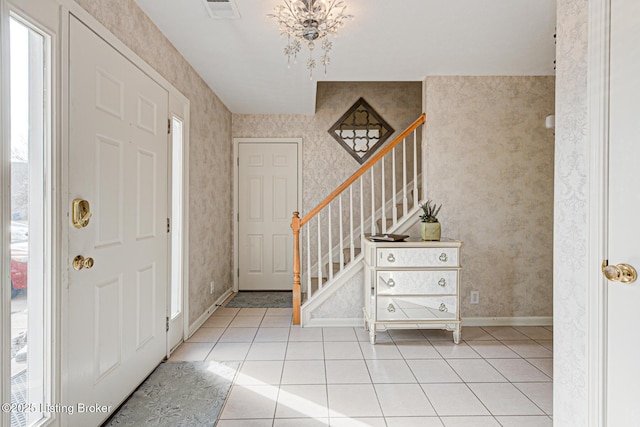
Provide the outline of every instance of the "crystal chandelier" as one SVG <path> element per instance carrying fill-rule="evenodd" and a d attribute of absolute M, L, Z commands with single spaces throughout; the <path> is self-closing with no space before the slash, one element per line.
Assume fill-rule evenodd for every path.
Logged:
<path fill-rule="evenodd" d="M 284 4 L 276 6 L 273 14 L 266 15 L 276 20 L 282 35 L 287 35 L 287 44 L 284 51 L 290 66 L 291 58 L 295 61 L 302 48 L 302 44 L 306 44 L 309 50 L 309 57 L 307 61 L 307 68 L 312 79 L 313 71 L 317 64 L 313 56 L 313 52 L 316 46 L 314 42 L 322 40 L 320 45 L 322 52 L 319 63 L 324 67 L 325 75 L 327 67 L 330 63 L 330 58 L 328 54 L 332 47 L 332 42 L 328 39 L 328 35 L 335 35 L 345 21 L 353 16 L 345 14 L 346 6 L 345 1 L 341 0 L 283 0 Z"/>

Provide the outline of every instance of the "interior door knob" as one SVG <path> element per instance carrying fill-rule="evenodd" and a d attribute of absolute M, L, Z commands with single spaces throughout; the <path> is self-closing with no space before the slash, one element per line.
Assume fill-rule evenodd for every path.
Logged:
<path fill-rule="evenodd" d="M 633 266 L 626 264 L 622 263 L 617 265 L 608 265 L 608 260 L 604 260 L 602 264 L 602 271 L 604 275 L 608 280 L 623 283 L 630 283 L 634 282 L 637 278 L 637 272 Z"/>
<path fill-rule="evenodd" d="M 74 258 L 73 263 L 73 268 L 76 270 L 80 270 L 84 268 L 89 269 L 93 268 L 94 262 L 93 258 L 89 257 L 86 258 L 81 255 L 79 255 Z"/>

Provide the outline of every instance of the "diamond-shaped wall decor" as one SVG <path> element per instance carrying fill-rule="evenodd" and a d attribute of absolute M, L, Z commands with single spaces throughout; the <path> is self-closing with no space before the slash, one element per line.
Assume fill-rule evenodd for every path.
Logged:
<path fill-rule="evenodd" d="M 339 142 L 351 156 L 352 155 L 361 165 L 390 137 L 394 130 L 362 97 L 328 130 L 329 134 Z"/>

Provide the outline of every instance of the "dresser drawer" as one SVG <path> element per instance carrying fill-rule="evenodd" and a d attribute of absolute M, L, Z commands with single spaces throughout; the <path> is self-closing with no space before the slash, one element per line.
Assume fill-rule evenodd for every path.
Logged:
<path fill-rule="evenodd" d="M 388 296 L 378 296 L 377 301 L 377 320 L 426 320 L 449 319 L 453 320 L 457 319 L 457 298 L 454 296 L 430 297 L 418 296 L 394 297 Z"/>
<path fill-rule="evenodd" d="M 458 256 L 458 248 L 453 248 L 448 247 L 444 248 L 378 248 L 376 251 L 376 266 L 381 267 L 401 268 L 408 267 L 456 267 L 459 265 Z"/>
<path fill-rule="evenodd" d="M 400 309 L 397 303 L 390 298 L 382 298 L 378 297 L 377 319 L 378 321 L 385 320 L 407 320 L 408 318 L 406 313 Z M 372 306 L 374 306 L 373 303 L 372 301 Z"/>
<path fill-rule="evenodd" d="M 436 294 L 449 294 L 453 295 L 457 294 L 458 271 L 454 270 L 446 270 L 436 271 L 377 271 L 377 291 L 379 295 L 413 295 Z"/>

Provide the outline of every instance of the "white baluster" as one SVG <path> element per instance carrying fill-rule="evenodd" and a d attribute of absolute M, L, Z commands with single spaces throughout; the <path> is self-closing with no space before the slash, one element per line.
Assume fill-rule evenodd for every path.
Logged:
<path fill-rule="evenodd" d="M 406 142 L 406 138 L 404 138 L 402 142 L 403 158 L 402 172 L 403 174 L 403 209 L 402 218 L 407 214 L 408 210 L 407 187 L 407 163 Z"/>
<path fill-rule="evenodd" d="M 354 258 L 354 251 L 355 253 L 354 244 L 354 239 L 353 216 L 353 184 L 349 187 L 350 207 L 350 213 L 349 217 L 350 227 L 350 262 L 352 262 Z"/>
<path fill-rule="evenodd" d="M 321 220 L 320 222 L 321 216 L 319 212 L 317 216 L 318 220 L 318 226 L 317 241 L 318 245 L 317 256 L 318 280 L 318 289 L 319 291 L 322 287 L 323 282 L 322 281 L 323 276 L 322 269 L 322 259 L 321 236 Z"/>
<path fill-rule="evenodd" d="M 360 227 L 361 241 L 364 237 L 365 232 L 364 213 L 364 196 L 363 187 L 364 175 L 359 178 L 360 184 Z"/>
<path fill-rule="evenodd" d="M 375 165 L 372 165 L 371 170 L 370 168 L 371 174 L 371 233 L 372 235 L 376 234 L 375 229 L 376 228 L 375 221 L 375 184 L 374 171 Z"/>
<path fill-rule="evenodd" d="M 394 147 L 392 151 L 392 211 L 393 225 L 396 226 L 398 219 L 397 213 L 396 186 L 396 147 Z"/>
<path fill-rule="evenodd" d="M 386 233 L 387 224 L 386 223 L 386 211 L 385 206 L 386 202 L 385 187 L 386 189 L 385 174 L 385 157 L 382 158 L 381 167 L 382 171 L 381 172 L 381 208 L 382 234 Z"/>
<path fill-rule="evenodd" d="M 310 237 L 311 231 L 310 226 L 306 226 L 307 254 L 307 288 L 308 286 L 307 293 L 307 300 L 311 299 L 312 294 L 311 269 L 311 262 L 310 241 Z"/>
<path fill-rule="evenodd" d="M 413 163 L 414 175 L 413 179 L 414 195 L 414 208 L 417 206 L 420 199 L 418 192 L 418 185 L 417 162 L 417 133 L 415 129 L 413 132 L 414 141 L 413 148 Z"/>
<path fill-rule="evenodd" d="M 344 239 L 343 234 L 343 212 L 342 193 L 339 197 L 339 240 L 339 250 L 340 250 L 339 254 L 340 270 L 342 270 L 344 266 L 344 252 L 343 243 Z"/>
<path fill-rule="evenodd" d="M 332 246 L 332 214 L 331 203 L 329 203 L 328 208 L 328 258 L 329 268 L 328 275 L 329 281 L 333 279 L 333 269 Z"/>

